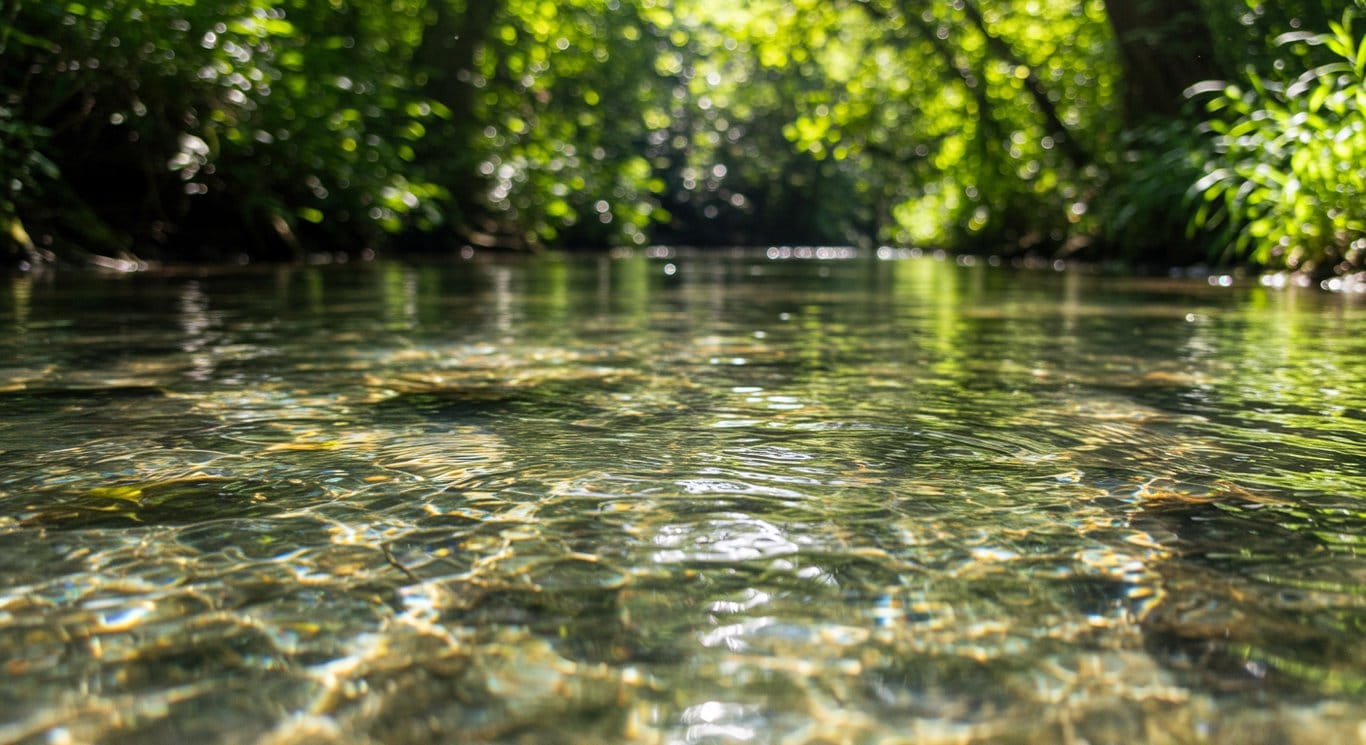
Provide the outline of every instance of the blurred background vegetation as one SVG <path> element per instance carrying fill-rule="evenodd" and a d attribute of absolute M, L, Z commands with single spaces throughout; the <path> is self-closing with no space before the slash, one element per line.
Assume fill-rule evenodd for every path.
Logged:
<path fill-rule="evenodd" d="M 276 0 L 0 0 L 0 238 L 11 263 L 277 259 L 340 251 L 451 251 L 467 245 L 524 249 L 648 244 L 911 244 L 999 254 L 1109 260 L 1160 268 L 1203 262 L 1329 274 L 1353 274 L 1366 266 L 1366 0 L 1284 0 Z"/>

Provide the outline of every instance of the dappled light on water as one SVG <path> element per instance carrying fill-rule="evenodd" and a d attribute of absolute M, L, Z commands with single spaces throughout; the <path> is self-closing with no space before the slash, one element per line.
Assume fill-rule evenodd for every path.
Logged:
<path fill-rule="evenodd" d="M 1353 741 L 1366 714 L 1363 631 L 1366 386 L 1353 371 L 1366 356 L 1354 299 L 1259 287 L 1009 272 L 924 259 L 758 252 L 712 256 L 619 254 L 616 258 L 290 269 L 239 276 L 22 279 L 0 308 L 0 476 L 0 741 L 205 742 L 880 742 Z"/>

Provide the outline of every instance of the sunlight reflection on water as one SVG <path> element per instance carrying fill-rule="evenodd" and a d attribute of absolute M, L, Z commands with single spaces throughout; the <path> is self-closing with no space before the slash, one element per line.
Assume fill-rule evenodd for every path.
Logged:
<path fill-rule="evenodd" d="M 1366 521 L 1365 382 L 1350 373 L 1366 356 L 1356 300 L 1246 286 L 1009 273 L 979 265 L 776 252 L 664 256 L 278 269 L 273 276 L 136 277 L 12 283 L 0 316 L 0 472 L 0 742 L 774 742 L 1355 741 L 1363 736 Z"/>

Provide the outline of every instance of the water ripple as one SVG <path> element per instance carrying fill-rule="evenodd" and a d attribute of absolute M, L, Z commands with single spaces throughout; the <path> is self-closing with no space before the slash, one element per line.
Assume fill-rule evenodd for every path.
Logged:
<path fill-rule="evenodd" d="M 826 262 L 822 277 L 795 261 L 708 260 L 708 278 L 678 257 L 680 282 L 651 285 L 646 257 L 599 261 L 282 271 L 272 286 L 224 277 L 149 285 L 128 314 L 97 310 L 130 301 L 125 285 L 88 284 L 89 302 L 72 303 L 59 283 L 32 289 L 29 336 L 0 338 L 0 742 L 12 742 L 655 742 L 1336 742 L 1360 735 L 1366 574 L 1362 559 L 1366 392 L 1350 366 L 1364 355 L 1358 307 L 1315 296 L 1209 294 L 1211 289 L 1062 277 L 1032 281 L 933 262 Z"/>

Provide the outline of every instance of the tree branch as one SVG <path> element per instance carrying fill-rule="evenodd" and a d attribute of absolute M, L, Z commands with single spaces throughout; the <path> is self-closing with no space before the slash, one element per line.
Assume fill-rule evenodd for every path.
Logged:
<path fill-rule="evenodd" d="M 1072 164 L 1079 168 L 1092 163 L 1094 159 L 1081 145 L 1073 135 L 1072 131 L 1061 119 L 1047 89 L 1032 66 L 1028 65 L 1019 57 L 1005 40 L 990 31 L 981 12 L 972 0 L 962 0 L 962 8 L 972 23 L 984 37 L 989 48 L 1003 61 L 1027 71 L 1025 81 L 1027 89 L 1051 130 L 1051 134 L 1063 153 Z"/>

